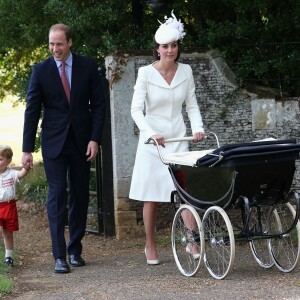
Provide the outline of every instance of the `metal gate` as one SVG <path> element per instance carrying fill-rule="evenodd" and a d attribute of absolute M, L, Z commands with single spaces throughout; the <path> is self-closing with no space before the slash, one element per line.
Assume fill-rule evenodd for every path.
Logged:
<path fill-rule="evenodd" d="M 100 84 L 105 95 L 106 105 L 105 123 L 103 132 L 101 145 L 100 145 L 98 154 L 91 168 L 90 193 L 90 201 L 86 231 L 104 235 L 105 236 L 111 236 L 115 234 L 114 206 L 113 191 L 113 179 L 112 156 L 111 127 L 110 99 L 109 92 L 109 83 L 105 76 L 106 74 L 106 69 L 100 66 L 99 71 L 101 78 Z"/>

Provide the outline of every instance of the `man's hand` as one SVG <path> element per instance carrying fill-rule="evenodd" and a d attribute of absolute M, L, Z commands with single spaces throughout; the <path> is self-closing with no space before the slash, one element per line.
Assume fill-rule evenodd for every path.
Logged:
<path fill-rule="evenodd" d="M 93 141 L 90 141 L 88 145 L 86 155 L 88 156 L 87 161 L 90 161 L 96 158 L 96 155 L 97 157 L 99 147 L 97 142 Z"/>
<path fill-rule="evenodd" d="M 28 152 L 23 152 L 22 157 L 22 164 L 23 166 L 26 170 L 34 168 L 33 167 L 33 158 L 32 153 Z"/>

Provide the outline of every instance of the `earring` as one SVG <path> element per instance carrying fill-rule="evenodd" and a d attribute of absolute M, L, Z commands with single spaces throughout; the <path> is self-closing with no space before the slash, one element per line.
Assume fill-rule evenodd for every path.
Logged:
<path fill-rule="evenodd" d="M 160 57 L 160 53 L 158 51 L 158 57 Z"/>

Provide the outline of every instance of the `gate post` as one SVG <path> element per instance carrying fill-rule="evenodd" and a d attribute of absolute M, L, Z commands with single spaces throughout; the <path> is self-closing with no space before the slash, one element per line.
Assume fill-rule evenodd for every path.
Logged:
<path fill-rule="evenodd" d="M 106 77 L 106 67 L 99 67 L 98 70 L 101 78 L 100 82 L 105 99 L 106 104 L 105 121 L 100 149 L 99 161 L 96 165 L 97 171 L 97 182 L 100 190 L 96 192 L 101 194 L 101 202 L 99 206 L 99 218 L 102 218 L 103 232 L 105 236 L 111 236 L 115 234 L 114 204 L 113 191 L 113 171 L 112 152 L 111 129 L 110 97 L 109 88 L 109 83 Z"/>

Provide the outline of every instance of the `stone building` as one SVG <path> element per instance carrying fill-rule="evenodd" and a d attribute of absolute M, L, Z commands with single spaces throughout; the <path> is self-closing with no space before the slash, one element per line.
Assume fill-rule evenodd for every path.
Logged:
<path fill-rule="evenodd" d="M 211 50 L 203 53 L 181 54 L 180 61 L 191 65 L 193 71 L 196 88 L 196 94 L 201 111 L 206 133 L 213 130 L 218 136 L 220 145 L 252 141 L 271 137 L 279 139 L 296 138 L 299 142 L 300 128 L 299 98 L 288 98 L 277 100 L 276 91 L 259 89 L 255 93 L 239 88 L 233 74 L 224 61 L 217 50 Z M 131 117 L 130 112 L 131 101 L 137 73 L 139 67 L 148 64 L 153 61 L 151 56 L 133 56 L 120 53 L 106 58 L 106 64 L 110 86 L 110 102 L 111 116 L 114 194 L 115 228 L 116 236 L 119 240 L 131 234 L 139 234 L 143 232 L 141 209 L 141 203 L 128 199 L 131 178 L 138 138 L 138 131 Z M 207 139 L 203 144 L 191 144 L 191 150 L 201 149 L 216 146 L 214 139 Z M 299 172 L 297 172 L 294 179 L 294 186 L 299 190 Z"/>

